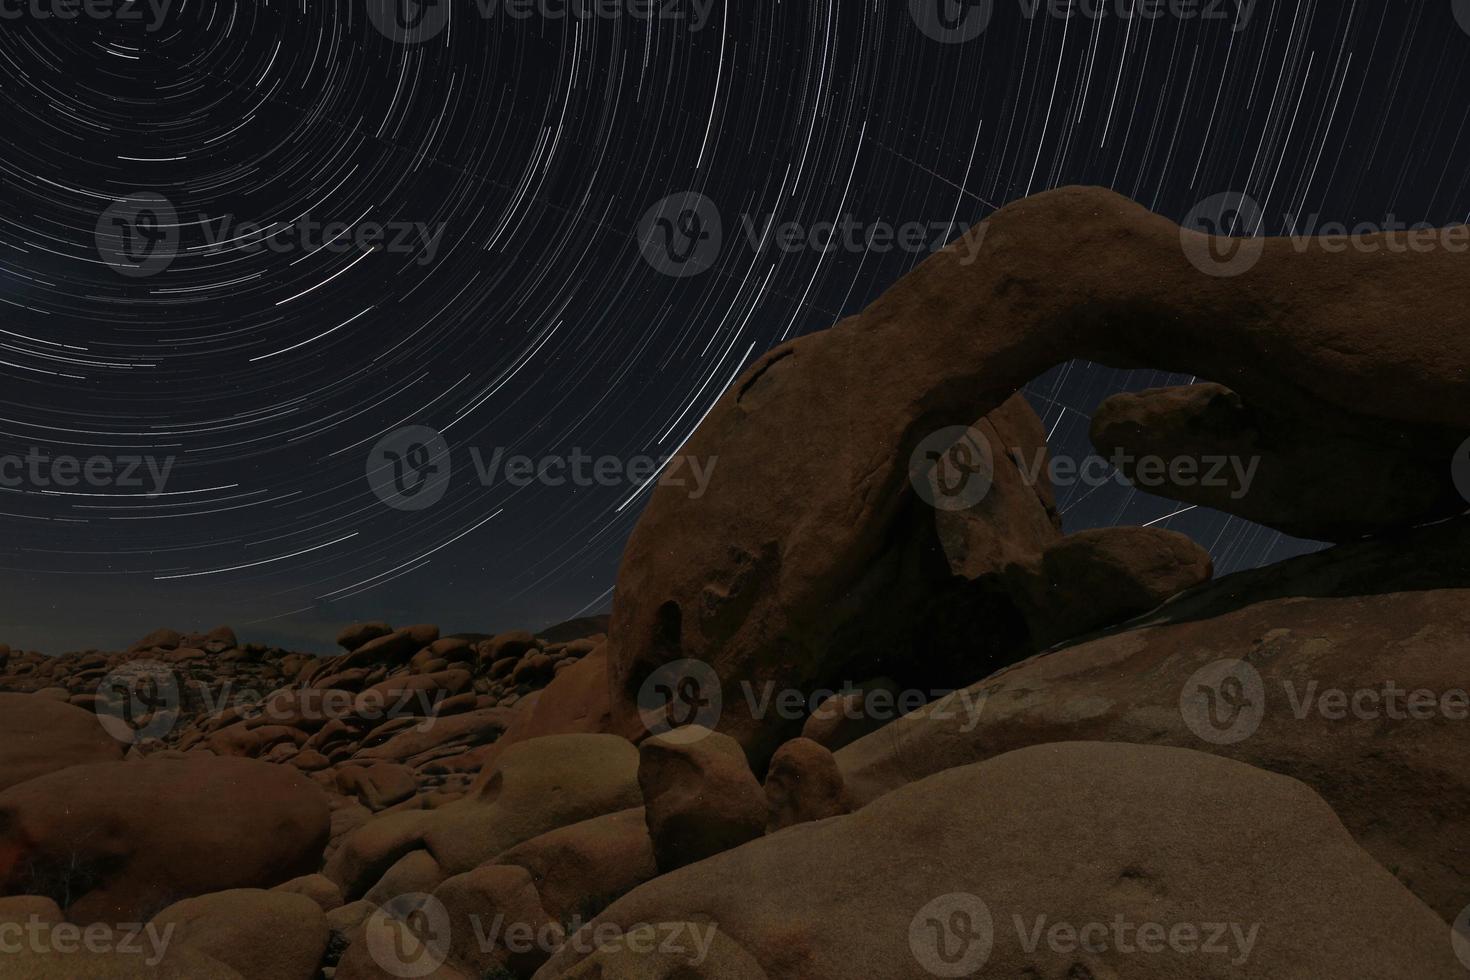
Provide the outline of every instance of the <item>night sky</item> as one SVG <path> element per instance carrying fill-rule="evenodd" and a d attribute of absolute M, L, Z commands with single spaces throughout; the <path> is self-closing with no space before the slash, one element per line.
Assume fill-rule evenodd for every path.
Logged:
<path fill-rule="evenodd" d="M 947 0 L 660 0 L 650 21 L 643 0 L 601 0 L 612 15 L 562 16 L 568 5 L 452 0 L 420 9 L 364 0 L 175 0 L 162 15 L 143 5 L 105 19 L 38 17 L 28 0 L 0 1 L 5 143 L 0 152 L 0 456 L 171 461 L 164 480 L 21 481 L 0 488 L 0 642 L 46 651 L 123 646 L 155 627 L 235 626 L 244 638 L 323 650 L 342 623 L 369 618 L 479 631 L 540 626 L 608 606 L 620 551 L 646 497 L 626 477 L 595 486 L 481 484 L 468 453 L 657 458 L 678 448 L 744 363 L 786 338 L 828 327 L 865 306 L 941 242 L 1025 194 L 1075 182 L 1108 186 L 1178 220 L 1213 193 L 1245 190 L 1263 204 L 1267 235 L 1308 219 L 1453 223 L 1467 219 L 1470 38 L 1448 0 L 1257 0 L 1244 18 L 1233 0 L 1181 5 L 1212 16 L 1122 17 L 1135 0 L 1108 0 L 1103 17 L 1026 16 L 1030 0 L 964 5 Z M 1112 487 L 1060 492 L 1068 529 L 1153 522 L 1195 535 L 1229 572 L 1312 548 L 1250 524 Z M 1027 388 L 1059 452 L 1085 456 L 1088 413 L 1108 394 L 1192 379 L 1076 363 L 1059 367 Z M 436 504 L 411 511 L 385 505 L 366 476 L 375 444 L 406 425 L 442 432 L 452 469 Z M 918 249 L 753 247 L 770 215 L 807 226 L 846 217 L 866 228 L 915 222 L 929 232 Z M 644 254 L 661 199 L 690 191 L 709 198 L 722 229 L 678 276 Z M 398 15 L 421 18 L 400 41 Z M 48 14 L 69 0 L 33 0 Z"/>

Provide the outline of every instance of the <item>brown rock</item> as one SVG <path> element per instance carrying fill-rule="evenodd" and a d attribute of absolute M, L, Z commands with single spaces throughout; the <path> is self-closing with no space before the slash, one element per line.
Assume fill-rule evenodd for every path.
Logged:
<path fill-rule="evenodd" d="M 392 627 L 383 622 L 371 622 L 348 626 L 341 631 L 335 642 L 349 652 L 353 652 L 368 642 L 387 636 L 393 632 Z"/>
<path fill-rule="evenodd" d="M 1210 581 L 1214 564 L 1206 551 L 1183 534 L 1157 528 L 1121 527 L 1080 532 L 1060 539 L 1035 560 L 1008 568 L 1009 585 L 1028 621 L 1035 647 L 1042 648 L 1149 612 L 1177 594 Z"/>
<path fill-rule="evenodd" d="M 322 874 L 314 874 L 297 878 L 277 886 L 272 890 L 276 891 L 306 896 L 316 903 L 323 912 L 330 912 L 341 907 L 344 903 L 340 890 L 336 884 Z"/>
<path fill-rule="evenodd" d="M 795 825 L 849 813 L 850 805 L 846 795 L 842 776 L 832 752 L 814 741 L 802 738 L 783 744 L 773 756 L 764 787 L 767 803 L 767 834 Z"/>
<path fill-rule="evenodd" d="M 898 635 L 922 614 L 931 583 L 885 570 L 901 565 L 894 544 L 924 541 L 907 468 L 928 434 L 991 414 L 1029 380 L 1058 363 L 1081 357 L 1121 367 L 1159 367 L 1215 379 L 1251 403 L 1351 434 L 1371 424 L 1389 431 L 1412 454 L 1446 463 L 1469 429 L 1470 332 L 1444 330 L 1470 302 L 1470 256 L 1441 248 L 1425 255 L 1374 247 L 1347 252 L 1278 239 L 1263 240 L 1261 261 L 1234 279 L 1205 276 L 1190 260 L 1190 249 L 1211 247 L 1207 239 L 1106 190 L 1068 187 L 1009 204 L 953 246 L 933 255 L 863 312 L 830 329 L 789 342 L 761 357 L 719 400 L 681 451 L 685 458 L 720 461 L 706 492 L 696 500 L 678 485 L 655 488 L 623 556 L 610 631 L 610 672 L 618 732 L 639 738 L 638 692 L 660 665 L 690 657 L 710 663 L 725 683 L 773 678 L 800 688 L 834 683 L 832 658 L 853 662 L 849 637 L 867 638 L 900 662 L 926 663 L 924 645 Z M 761 759 L 784 739 L 735 702 L 719 723 Z M 859 676 L 888 672 L 907 688 L 912 679 L 879 666 Z M 910 598 L 901 587 L 906 580 L 925 585 Z M 1443 464 L 1435 482 L 1448 486 L 1451 468 Z"/>
<path fill-rule="evenodd" d="M 0 790 L 69 766 L 122 760 L 124 746 L 109 735 L 93 714 L 65 703 L 29 694 L 0 693 Z"/>
<path fill-rule="evenodd" d="M 418 782 L 413 770 L 405 766 L 379 763 L 369 766 L 345 766 L 337 770 L 337 787 L 343 794 L 357 797 L 370 809 L 376 812 L 402 802 L 418 792 Z"/>
<path fill-rule="evenodd" d="M 1120 458 L 1123 473 L 1137 483 L 1137 459 L 1154 456 L 1188 468 L 1185 479 L 1149 483 L 1148 492 L 1178 501 L 1227 511 L 1303 539 L 1340 542 L 1463 512 L 1465 502 L 1445 480 L 1447 456 L 1403 440 L 1394 426 L 1360 419 L 1349 425 L 1323 426 L 1313 416 L 1274 412 L 1269 401 L 1249 406 L 1240 395 L 1218 384 L 1198 384 L 1112 396 L 1095 411 L 1091 424 L 1092 441 L 1102 455 Z"/>
<path fill-rule="evenodd" d="M 645 740 L 641 745 L 638 779 L 646 811 L 646 823 L 661 874 L 741 845 L 762 835 L 766 821 L 766 803 L 762 788 L 750 770 L 743 750 L 732 738 L 694 725 Z"/>
<path fill-rule="evenodd" d="M 190 754 L 189 758 L 73 766 L 0 791 L 0 893 L 43 895 L 65 905 L 70 920 L 80 923 L 142 921 L 161 908 L 180 899 L 233 888 L 269 887 L 317 869 L 328 834 L 329 816 L 325 795 L 296 769 L 247 760 Z"/>
<path fill-rule="evenodd" d="M 454 966 L 473 976 L 529 976 L 543 964 L 562 939 L 562 928 L 543 908 L 529 873 L 524 868 L 489 864 L 446 880 L 432 894 L 447 912 L 451 937 L 449 956 Z M 492 942 L 482 943 L 482 936 Z"/>
<path fill-rule="evenodd" d="M 493 859 L 496 865 L 514 865 L 528 870 L 545 911 L 558 922 L 570 922 L 575 916 L 585 921 L 600 913 L 609 902 L 658 875 L 643 808 L 636 808 L 593 818 L 553 830 L 517 845 Z"/>

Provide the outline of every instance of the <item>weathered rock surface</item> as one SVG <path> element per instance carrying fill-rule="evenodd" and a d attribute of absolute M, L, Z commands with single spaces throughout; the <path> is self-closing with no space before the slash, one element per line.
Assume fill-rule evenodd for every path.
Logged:
<path fill-rule="evenodd" d="M 1364 848 L 1449 921 L 1470 901 L 1470 760 L 1463 752 L 1470 656 L 1463 641 L 1470 622 L 1470 521 L 1459 521 L 1391 539 L 1348 546 L 1226 578 L 1165 608 L 1132 628 L 1035 658 L 961 691 L 982 706 L 978 722 L 949 702 L 936 702 L 837 752 L 848 791 L 859 805 L 926 775 L 1039 743 L 1080 739 L 1181 746 L 1218 754 L 1301 779 L 1327 799 Z M 1239 683 L 1208 667 L 1237 659 L 1252 668 Z"/>
<path fill-rule="evenodd" d="M 766 818 L 766 802 L 761 786 L 752 773 L 741 746 L 728 736 L 691 726 L 647 739 L 641 744 L 638 777 L 644 804 L 648 830 L 658 868 L 662 874 L 745 843 L 763 834 Z"/>
<path fill-rule="evenodd" d="M 1328 806 L 1303 783 L 1199 752 L 1143 746 L 1065 743 L 1027 749 L 941 773 L 893 792 L 851 816 L 795 827 L 657 879 L 622 898 L 585 929 L 680 921 L 713 922 L 773 980 L 843 980 L 860 975 L 910 980 L 941 975 L 1166 978 L 1398 977 L 1451 978 L 1461 975 L 1443 921 L 1358 847 Z M 565 948 L 537 973 L 537 980 L 598 975 L 574 972 L 587 956 Z M 1194 947 L 1161 939 L 1158 952 L 1141 952 L 1143 924 L 1178 938 L 1194 927 Z M 1028 942 L 1038 923 L 1043 932 L 1058 924 L 1072 928 L 1072 943 Z M 1214 952 L 1202 951 L 1212 923 L 1223 923 Z M 1120 919 L 1134 929 L 1117 943 L 1111 925 Z"/>

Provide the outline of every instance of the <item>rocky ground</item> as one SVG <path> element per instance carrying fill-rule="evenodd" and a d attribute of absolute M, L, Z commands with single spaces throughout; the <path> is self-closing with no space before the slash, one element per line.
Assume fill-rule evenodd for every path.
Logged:
<path fill-rule="evenodd" d="M 231 631 L 153 634 L 124 652 L 45 655 L 0 649 L 0 976 L 505 980 L 826 980 L 961 977 L 1091 980 L 1202 978 L 1449 978 L 1470 976 L 1470 521 L 1451 461 L 1470 430 L 1470 332 L 1456 329 L 1470 298 L 1463 258 L 1327 255 L 1270 242 L 1257 269 L 1229 283 L 1204 277 L 1186 260 L 1178 228 L 1107 192 L 1072 188 L 1016 203 L 987 222 L 979 264 L 937 254 L 862 315 L 771 352 L 729 390 L 685 450 L 722 460 L 706 495 L 657 488 L 625 553 L 612 616 L 533 633 L 441 636 L 435 627 L 358 624 L 342 631 L 339 656 L 319 657 L 242 643 Z M 1200 462 L 1221 453 L 1254 459 L 1261 477 L 1248 488 L 1171 484 L 1158 492 L 1333 544 L 1321 553 L 1217 580 L 1201 547 L 1158 527 L 1065 533 L 1048 483 L 1028 480 L 1013 459 L 1047 448 L 1039 419 L 1013 392 L 1043 368 L 1073 356 L 1191 371 L 1219 382 L 1112 398 L 1093 417 L 1096 448 Z M 960 466 L 958 441 L 936 465 L 914 467 L 926 437 L 955 424 L 989 447 L 990 467 Z M 946 499 L 944 466 L 983 474 L 983 493 Z"/>

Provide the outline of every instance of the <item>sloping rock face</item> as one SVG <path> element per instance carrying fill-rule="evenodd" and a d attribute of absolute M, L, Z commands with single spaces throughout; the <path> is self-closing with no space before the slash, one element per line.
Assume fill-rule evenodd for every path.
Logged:
<path fill-rule="evenodd" d="M 1422 478 L 1438 485 L 1422 512 L 1361 504 L 1357 526 L 1383 532 L 1464 510 L 1452 487 L 1449 459 L 1470 429 L 1470 331 L 1441 328 L 1461 321 L 1470 297 L 1470 256 L 1443 249 L 1420 255 L 1389 249 L 1345 253 L 1276 239 L 1264 241 L 1261 261 L 1235 279 L 1207 276 L 1190 263 L 1185 246 L 1210 247 L 1210 241 L 1105 190 L 1068 187 L 1014 203 L 905 277 L 862 314 L 771 351 L 730 388 L 683 449 L 684 456 L 720 459 L 708 491 L 695 501 L 673 486 L 655 490 L 624 555 L 610 630 L 610 684 L 617 730 L 641 738 L 638 691 L 660 665 L 691 657 L 713 665 L 721 680 L 828 680 L 836 664 L 862 661 L 868 640 L 911 663 L 927 664 L 927 651 L 912 643 L 914 616 L 933 595 L 928 585 L 906 590 L 898 556 L 921 547 L 934 523 L 918 509 L 907 468 L 926 438 L 944 426 L 965 426 L 1000 409 L 1020 386 L 1055 364 L 1075 358 L 1194 374 L 1226 386 L 1243 400 L 1364 447 L 1390 439 L 1399 456 L 1424 461 Z M 736 703 L 719 724 L 759 756 L 767 756 L 781 738 Z"/>
<path fill-rule="evenodd" d="M 267 888 L 318 869 L 330 829 L 326 795 L 294 769 L 254 761 L 198 757 L 75 766 L 33 779 L 0 793 L 0 895 L 42 895 L 64 907 L 71 922 L 142 922 L 175 901 L 232 888 Z"/>
<path fill-rule="evenodd" d="M 1297 778 L 1326 798 L 1361 845 L 1449 922 L 1470 902 L 1470 761 L 1463 748 L 1470 712 L 1470 652 L 1463 640 L 1470 628 L 1470 521 L 1462 520 L 1400 537 L 1348 546 L 1220 580 L 1129 629 L 1031 659 L 963 691 L 978 708 L 978 715 L 940 702 L 905 717 L 835 753 L 848 791 L 860 804 L 935 772 L 1041 743 L 1086 739 L 1186 747 L 1214 753 Z"/>
<path fill-rule="evenodd" d="M 583 931 L 689 921 L 713 924 L 774 980 L 846 980 L 857 975 L 912 980 L 940 976 L 1169 978 L 1397 977 L 1450 978 L 1462 975 L 1441 920 L 1359 847 L 1320 797 L 1299 782 L 1198 752 L 1142 746 L 1066 743 L 1027 749 L 935 775 L 891 793 L 855 815 L 794 827 L 650 882 L 617 902 Z M 576 969 L 587 954 L 566 947 L 535 975 L 537 980 L 598 975 Z"/>

